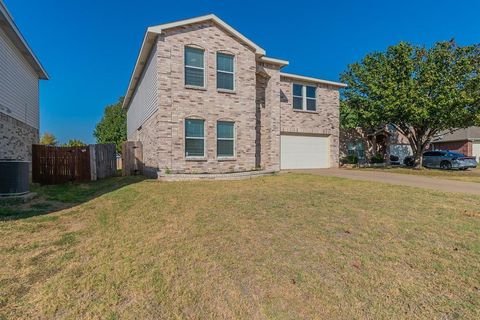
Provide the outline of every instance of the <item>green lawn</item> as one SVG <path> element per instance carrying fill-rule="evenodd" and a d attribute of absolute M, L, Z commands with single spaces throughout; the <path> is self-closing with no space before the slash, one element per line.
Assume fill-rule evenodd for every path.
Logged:
<path fill-rule="evenodd" d="M 350 170 L 373 170 L 394 173 L 406 174 L 427 176 L 431 177 L 462 181 L 469 182 L 476 182 L 480 183 L 480 168 L 465 170 L 467 171 L 451 170 L 446 170 L 432 169 L 422 168 L 418 169 L 399 167 L 387 167 L 385 168 L 355 168 Z"/>
<path fill-rule="evenodd" d="M 36 189 L 42 195 L 34 204 L 37 208 L 15 205 L 2 207 L 4 221 L 0 221 L 0 319 L 24 318 L 179 319 L 432 319 L 480 319 L 480 197 L 448 194 L 412 188 L 301 174 L 283 174 L 240 181 L 207 181 L 166 183 L 132 178 L 117 178 L 90 184 Z"/>

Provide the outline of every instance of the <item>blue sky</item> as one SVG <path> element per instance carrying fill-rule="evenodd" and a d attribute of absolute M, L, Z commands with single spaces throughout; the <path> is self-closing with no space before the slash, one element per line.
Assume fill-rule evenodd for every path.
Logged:
<path fill-rule="evenodd" d="M 403 41 L 429 46 L 436 41 L 455 38 L 458 44 L 466 45 L 480 42 L 480 24 L 477 16 L 480 11 L 480 1 L 367 1 L 308 1 L 298 0 L 284 3 L 280 1 L 222 0 L 137 0 L 133 1 L 109 0 L 4 0 L 16 23 L 51 77 L 50 81 L 41 81 L 41 132 L 50 131 L 62 142 L 74 137 L 93 144 L 92 130 L 101 117 L 105 105 L 116 102 L 119 97 L 124 95 L 145 31 L 148 26 L 211 13 L 215 14 L 266 50 L 268 56 L 290 60 L 290 65 L 283 71 L 332 80 L 336 80 L 349 63 L 359 60 L 368 52 L 383 50 L 388 46 Z"/>

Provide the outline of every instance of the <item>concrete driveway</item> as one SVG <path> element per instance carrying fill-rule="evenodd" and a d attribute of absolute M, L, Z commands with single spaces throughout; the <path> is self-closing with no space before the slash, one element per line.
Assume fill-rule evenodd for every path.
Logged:
<path fill-rule="evenodd" d="M 374 171 L 370 171 L 341 169 L 335 169 L 319 169 L 297 170 L 289 170 L 287 171 L 296 172 L 307 173 L 316 175 L 329 176 L 359 180 L 370 181 L 399 185 L 424 188 L 440 191 L 449 192 L 467 193 L 469 194 L 480 195 L 480 183 L 470 182 L 466 182 L 421 176 Z"/>

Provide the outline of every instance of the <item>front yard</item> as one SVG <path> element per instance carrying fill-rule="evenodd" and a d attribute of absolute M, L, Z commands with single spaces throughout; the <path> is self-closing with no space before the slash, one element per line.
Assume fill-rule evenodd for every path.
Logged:
<path fill-rule="evenodd" d="M 424 168 L 416 169 L 412 168 L 400 167 L 387 167 L 383 168 L 358 168 L 358 170 L 378 170 L 384 172 L 405 174 L 426 176 L 431 177 L 469 182 L 476 182 L 480 183 L 480 168 L 465 170 L 467 171 L 451 170 L 430 169 Z M 356 168 L 351 170 L 357 170 Z"/>
<path fill-rule="evenodd" d="M 129 178 L 116 178 L 91 184 L 36 189 L 42 195 L 33 208 L 14 206 L 0 208 L 4 221 L 0 221 L 2 240 L 0 244 L 0 318 L 92 318 L 115 319 L 348 319 L 369 318 L 376 319 L 409 318 L 478 319 L 480 315 L 480 197 L 449 194 L 412 188 L 301 174 L 283 174 L 243 181 L 208 181 L 167 183 Z"/>

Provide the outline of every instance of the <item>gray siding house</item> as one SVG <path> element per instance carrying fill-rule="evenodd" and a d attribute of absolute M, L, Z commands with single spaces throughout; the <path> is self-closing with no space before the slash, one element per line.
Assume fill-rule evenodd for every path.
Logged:
<path fill-rule="evenodd" d="M 38 60 L 35 56 L 16 26 L 4 3 L 0 0 L 0 159 L 12 159 L 31 160 L 31 145 L 39 141 L 39 79 L 48 79 L 48 76 Z"/>
<path fill-rule="evenodd" d="M 124 106 L 127 110 L 127 122 L 128 140 L 141 141 L 143 145 L 143 159 L 146 170 L 154 174 L 160 171 L 176 173 L 218 173 L 248 171 L 260 168 L 270 170 L 305 168 L 325 168 L 338 166 L 339 146 L 339 90 L 345 84 L 281 72 L 288 61 L 267 57 L 263 49 L 214 15 L 199 17 L 156 26 L 148 28 L 125 97 Z"/>

